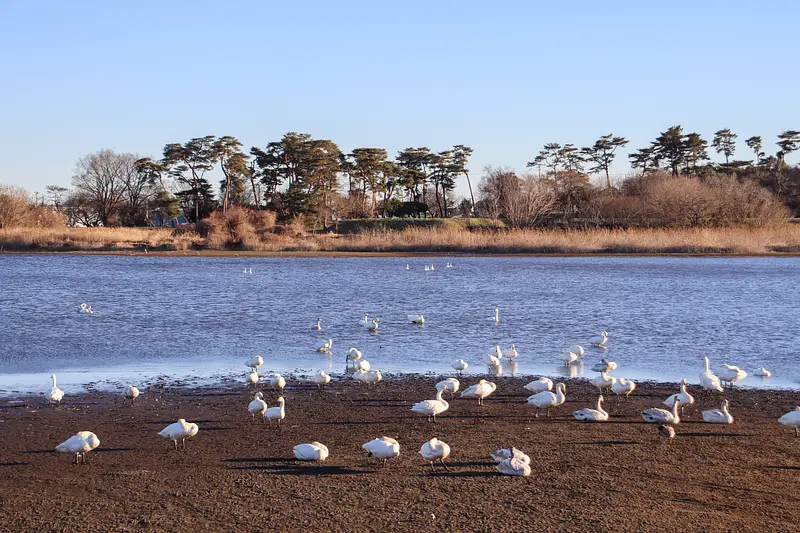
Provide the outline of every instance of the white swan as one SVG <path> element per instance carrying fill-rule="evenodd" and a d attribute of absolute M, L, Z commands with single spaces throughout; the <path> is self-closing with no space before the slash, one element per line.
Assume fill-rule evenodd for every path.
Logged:
<path fill-rule="evenodd" d="M 349 362 L 353 362 L 353 365 L 355 369 L 355 362 L 362 358 L 362 354 L 359 350 L 352 346 L 348 351 L 346 355 L 346 364 L 350 365 Z"/>
<path fill-rule="evenodd" d="M 370 386 L 382 380 L 382 373 L 378 370 L 372 370 L 368 371 L 362 371 L 361 378 L 360 376 L 360 381 L 366 383 Z"/>
<path fill-rule="evenodd" d="M 732 386 L 738 381 L 742 380 L 747 376 L 747 372 L 737 366 L 733 365 L 723 364 L 721 368 L 716 373 L 721 382 L 726 382 Z"/>
<path fill-rule="evenodd" d="M 617 363 L 612 361 L 608 361 L 607 359 L 601 359 L 601 362 L 593 366 L 591 370 L 595 372 L 610 372 L 617 369 Z"/>
<path fill-rule="evenodd" d="M 682 415 L 684 407 L 694 404 L 695 400 L 693 396 L 687 392 L 687 381 L 683 379 L 680 385 L 680 392 L 670 396 L 662 403 L 668 407 L 672 407 L 675 401 L 677 400 Z"/>
<path fill-rule="evenodd" d="M 75 465 L 80 461 L 85 464 L 86 454 L 98 447 L 100 443 L 99 439 L 94 433 L 87 431 L 80 431 L 68 439 L 57 446 L 55 450 L 59 452 L 75 454 Z"/>
<path fill-rule="evenodd" d="M 383 436 L 385 437 L 377 438 L 362 445 L 362 449 L 367 451 L 369 457 L 375 456 L 376 457 L 383 460 L 383 466 L 385 467 L 388 459 L 399 456 L 400 452 L 400 445 L 395 439 Z"/>
<path fill-rule="evenodd" d="M 483 399 L 495 392 L 497 385 L 482 378 L 478 383 L 469 387 L 460 394 L 460 397 L 465 398 L 477 398 L 478 402 L 478 405 L 483 405 Z"/>
<path fill-rule="evenodd" d="M 424 325 L 425 321 L 425 319 L 423 315 L 407 315 L 409 320 L 413 323 L 419 325 Z"/>
<path fill-rule="evenodd" d="M 251 415 L 254 422 L 255 420 L 255 415 L 261 415 L 262 417 L 267 409 L 267 403 L 263 399 L 263 392 L 257 392 L 254 398 L 248 405 L 248 411 Z"/>
<path fill-rule="evenodd" d="M 719 378 L 712 373 L 710 369 L 710 364 L 708 356 L 704 357 L 705 365 L 705 371 L 699 375 L 700 382 L 701 386 L 705 389 L 720 392 L 724 392 L 720 382 Z"/>
<path fill-rule="evenodd" d="M 451 367 L 455 369 L 460 374 L 465 370 L 467 369 L 469 365 L 462 359 L 460 359 L 452 363 Z"/>
<path fill-rule="evenodd" d="M 512 360 L 518 357 L 518 353 L 515 347 L 515 343 L 512 343 L 510 348 L 507 350 L 503 352 L 503 354 L 507 359 Z"/>
<path fill-rule="evenodd" d="M 636 389 L 636 383 L 630 379 L 620 378 L 612 384 L 611 389 L 617 396 L 623 395 L 627 397 Z"/>
<path fill-rule="evenodd" d="M 185 450 L 185 440 L 194 436 L 198 433 L 199 429 L 198 425 L 194 423 L 187 423 L 185 419 L 180 419 L 175 423 L 171 424 L 158 433 L 159 435 L 168 439 L 173 440 L 176 451 L 178 448 L 178 440 L 180 440 L 182 445 L 182 449 Z"/>
<path fill-rule="evenodd" d="M 761 377 L 771 377 L 772 373 L 764 367 L 761 367 L 755 371 L 754 375 Z"/>
<path fill-rule="evenodd" d="M 800 430 L 800 406 L 795 408 L 796 409 L 785 414 L 778 419 L 778 423 L 779 423 L 785 426 L 793 428 L 795 431 L 795 436 L 798 437 Z"/>
<path fill-rule="evenodd" d="M 253 370 L 248 376 L 248 387 L 251 383 L 253 385 L 257 385 L 259 380 L 259 376 L 256 370 Z"/>
<path fill-rule="evenodd" d="M 532 395 L 527 398 L 527 403 L 532 406 L 536 407 L 536 411 L 535 418 L 538 418 L 539 412 L 542 408 L 547 410 L 547 417 L 549 417 L 549 412 L 552 407 L 556 407 L 563 404 L 566 399 L 565 392 L 566 388 L 564 383 L 560 383 L 556 385 L 556 392 L 554 393 L 550 391 L 543 391 L 536 394 Z"/>
<path fill-rule="evenodd" d="M 706 410 L 702 411 L 703 420 L 708 423 L 721 424 L 732 424 L 734 421 L 734 417 L 729 412 L 729 403 L 727 399 L 724 399 L 721 406 L 721 409 L 717 410 Z"/>
<path fill-rule="evenodd" d="M 499 366 L 501 363 L 501 359 L 494 355 L 495 354 L 489 353 L 486 360 L 488 366 Z"/>
<path fill-rule="evenodd" d="M 611 388 L 616 381 L 615 377 L 607 375 L 607 371 L 601 371 L 600 375 L 590 380 L 590 383 L 597 387 L 601 393 L 606 390 Z"/>
<path fill-rule="evenodd" d="M 316 322 L 316 326 L 315 327 L 316 331 L 322 331 L 321 320 L 319 317 Z"/>
<path fill-rule="evenodd" d="M 442 441 L 441 441 L 434 437 L 429 441 L 423 444 L 419 453 L 425 460 L 429 462 L 432 470 L 434 469 L 434 462 L 438 460 L 441 463 L 445 470 L 449 470 L 443 460 L 449 456 L 451 450 L 449 445 Z"/>
<path fill-rule="evenodd" d="M 51 374 L 52 385 L 50 393 L 48 398 L 51 403 L 57 403 L 60 407 L 60 402 L 64 396 L 64 391 L 57 387 L 56 378 L 55 373 Z"/>
<path fill-rule="evenodd" d="M 83 303 L 80 306 L 79 312 L 86 314 L 93 314 L 93 311 L 91 306 L 87 306 L 87 304 Z"/>
<path fill-rule="evenodd" d="M 568 366 L 575 362 L 579 359 L 579 355 L 569 350 L 566 350 L 557 356 L 560 360 L 564 362 L 564 366 Z"/>
<path fill-rule="evenodd" d="M 437 392 L 445 387 L 449 390 L 450 396 L 452 400 L 454 393 L 458 391 L 460 386 L 459 380 L 455 378 L 448 378 L 439 382 L 434 386 Z"/>
<path fill-rule="evenodd" d="M 362 358 L 355 363 L 356 368 L 365 372 L 369 371 L 371 367 L 370 363 L 365 359 Z"/>
<path fill-rule="evenodd" d="M 642 411 L 641 413 L 645 421 L 649 423 L 654 423 L 676 425 L 680 423 L 680 417 L 678 411 L 678 402 L 677 401 L 673 404 L 672 411 L 659 408 L 652 408 Z"/>
<path fill-rule="evenodd" d="M 574 345 L 567 349 L 569 350 L 569 351 L 575 354 L 579 357 L 583 356 L 585 352 L 584 348 L 580 345 Z"/>
<path fill-rule="evenodd" d="M 293 448 L 294 454 L 297 459 L 301 461 L 318 461 L 323 462 L 329 457 L 329 451 L 326 445 L 316 442 L 300 444 Z"/>
<path fill-rule="evenodd" d="M 530 382 L 523 387 L 525 389 L 532 393 L 537 393 L 545 391 L 550 391 L 553 387 L 553 381 L 550 379 L 545 377 L 541 377 L 537 379 Z"/>
<path fill-rule="evenodd" d="M 410 269 L 409 264 L 406 264 L 405 270 L 408 271 Z"/>
<path fill-rule="evenodd" d="M 500 321 L 499 313 L 499 309 L 497 306 L 495 309 L 495 323 L 499 323 Z"/>
<path fill-rule="evenodd" d="M 324 354 L 329 355 L 331 354 L 332 343 L 332 339 L 329 339 L 322 342 L 316 347 L 316 351 L 317 351 Z"/>
<path fill-rule="evenodd" d="M 530 463 L 530 458 L 525 454 L 513 447 L 511 450 L 497 450 L 491 457 L 496 460 L 499 459 L 496 469 L 502 474 L 516 476 L 529 476 L 531 472 Z"/>
<path fill-rule="evenodd" d="M 489 455 L 495 462 L 499 463 L 507 459 L 516 458 L 525 463 L 530 465 L 530 458 L 522 452 L 514 447 L 507 449 L 499 449 Z"/>
<path fill-rule="evenodd" d="M 430 270 L 432 271 L 436 270 L 435 269 L 434 265 L 432 264 L 431 263 Z"/>
<path fill-rule="evenodd" d="M 359 322 L 359 326 L 360 325 L 363 327 L 367 326 L 370 322 L 369 315 L 369 313 L 365 313 L 365 315 L 363 319 Z"/>
<path fill-rule="evenodd" d="M 424 271 L 430 271 L 430 267 L 427 265 L 424 266 Z"/>
<path fill-rule="evenodd" d="M 263 364 L 263 357 L 256 355 L 245 361 L 245 366 L 250 368 L 257 372 L 258 368 L 260 368 Z"/>
<path fill-rule="evenodd" d="M 581 421 L 593 421 L 598 422 L 607 421 L 609 418 L 609 414 L 603 410 L 602 405 L 604 399 L 602 395 L 600 395 L 597 400 L 596 409 L 586 408 L 573 412 L 574 419 Z"/>
<path fill-rule="evenodd" d="M 435 416 L 449 410 L 449 403 L 441 397 L 444 392 L 450 390 L 446 385 L 437 391 L 436 399 L 432 400 L 425 400 L 414 404 L 410 410 L 416 413 L 427 416 L 428 421 L 436 422 Z"/>
<path fill-rule="evenodd" d="M 373 332 L 377 332 L 380 320 L 378 317 L 376 317 L 372 319 L 372 320 L 366 327 L 368 331 Z"/>
<path fill-rule="evenodd" d="M 595 336 L 590 339 L 591 344 L 596 347 L 605 347 L 608 340 L 608 331 L 603 331 L 597 336 Z"/>
<path fill-rule="evenodd" d="M 331 381 L 331 377 L 326 373 L 321 370 L 312 377 L 312 381 L 316 384 L 318 388 L 324 387 Z"/>
<path fill-rule="evenodd" d="M 268 420 L 271 428 L 272 420 L 276 420 L 279 428 L 281 422 L 285 417 L 285 401 L 283 397 L 277 397 L 278 407 L 268 407 L 263 414 L 264 418 Z"/>
<path fill-rule="evenodd" d="M 138 397 L 140 393 L 138 388 L 130 384 L 124 389 L 124 398 L 129 399 L 133 401 Z"/>
<path fill-rule="evenodd" d="M 276 390 L 283 391 L 286 385 L 286 381 L 281 374 L 275 373 L 269 379 L 271 387 Z"/>

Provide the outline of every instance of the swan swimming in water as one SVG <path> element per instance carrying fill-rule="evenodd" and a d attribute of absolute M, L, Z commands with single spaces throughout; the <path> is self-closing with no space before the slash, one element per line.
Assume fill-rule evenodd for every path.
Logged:
<path fill-rule="evenodd" d="M 553 381 L 550 379 L 545 377 L 541 377 L 537 379 L 530 382 L 523 387 L 525 389 L 532 393 L 537 393 L 545 391 L 550 391 L 553 387 Z"/>
<path fill-rule="evenodd" d="M 52 385 L 50 393 L 48 398 L 51 403 L 57 403 L 60 407 L 60 402 L 63 398 L 64 394 L 64 391 L 57 387 L 56 378 L 55 373 L 51 374 Z"/>
<path fill-rule="evenodd" d="M 324 354 L 329 355 L 331 354 L 332 343 L 332 339 L 329 339 L 324 341 L 317 346 L 316 351 L 317 351 Z"/>
<path fill-rule="evenodd" d="M 609 418 L 609 414 L 602 409 L 603 397 L 601 394 L 597 400 L 596 409 L 586 408 L 572 412 L 576 420 L 589 422 L 592 421 L 598 422 L 607 421 Z"/>
<path fill-rule="evenodd" d="M 425 321 L 425 319 L 423 315 L 407 315 L 409 320 L 414 324 L 420 325 L 424 325 Z"/>
<path fill-rule="evenodd" d="M 373 456 L 383 460 L 383 466 L 385 467 L 388 459 L 399 456 L 400 452 L 400 445 L 395 439 L 383 436 L 385 437 L 377 438 L 362 445 L 362 448 L 368 452 L 368 458 Z"/>
<path fill-rule="evenodd" d="M 254 398 L 248 405 L 248 411 L 251 415 L 254 422 L 255 420 L 255 416 L 259 415 L 263 416 L 267 408 L 267 403 L 263 399 L 263 392 L 257 392 Z"/>
<path fill-rule="evenodd" d="M 413 412 L 427 416 L 428 420 L 436 423 L 435 416 L 449 410 L 449 403 L 443 399 L 442 396 L 444 392 L 449 391 L 449 389 L 446 385 L 437 391 L 436 399 L 432 400 L 424 400 L 413 405 L 410 410 Z"/>
<path fill-rule="evenodd" d="M 717 410 L 706 410 L 702 411 L 703 420 L 708 423 L 721 424 L 732 424 L 734 421 L 734 417 L 728 412 L 729 404 L 728 399 L 724 399 L 721 406 L 721 409 Z"/>
<path fill-rule="evenodd" d="M 80 431 L 68 439 L 57 446 L 55 450 L 59 452 L 75 454 L 75 464 L 80 462 L 85 464 L 86 460 L 86 454 L 98 447 L 100 443 L 99 439 L 94 433 L 87 431 Z"/>
<path fill-rule="evenodd" d="M 500 321 L 499 313 L 499 309 L 497 306 L 495 309 L 495 323 L 499 323 Z"/>
<path fill-rule="evenodd" d="M 800 436 L 800 405 L 793 410 L 787 413 L 782 416 L 778 419 L 778 423 L 791 428 L 795 429 L 795 437 Z"/>
<path fill-rule="evenodd" d="M 372 319 L 372 321 L 365 327 L 371 332 L 376 332 L 378 331 L 378 327 L 380 320 L 378 317 L 376 317 Z"/>
<path fill-rule="evenodd" d="M 423 444 L 419 453 L 424 459 L 430 463 L 432 472 L 434 469 L 434 462 L 438 461 L 441 463 L 445 470 L 449 470 L 444 462 L 444 460 L 450 455 L 450 446 L 434 437 L 429 441 Z"/>
<path fill-rule="evenodd" d="M 323 462 L 329 457 L 329 451 L 326 445 L 316 442 L 306 443 L 298 445 L 293 448 L 294 454 L 297 459 L 301 461 L 316 461 Z"/>
<path fill-rule="evenodd" d="M 159 435 L 168 439 L 173 440 L 176 451 L 178 448 L 178 440 L 181 440 L 182 448 L 185 451 L 185 440 L 194 436 L 198 433 L 199 429 L 198 425 L 193 423 L 187 423 L 185 419 L 179 419 L 177 422 L 169 425 L 160 432 Z"/>
<path fill-rule="evenodd" d="M 467 369 L 469 365 L 462 359 L 460 359 L 452 363 L 451 367 L 455 369 L 460 374 L 465 370 Z"/>
<path fill-rule="evenodd" d="M 761 377 L 771 377 L 772 373 L 764 367 L 761 367 L 755 371 L 754 375 Z"/>
<path fill-rule="evenodd" d="M 699 375 L 700 383 L 704 389 L 719 392 L 723 392 L 723 389 L 720 383 L 720 379 L 710 371 L 710 364 L 708 356 L 704 357 L 705 365 L 705 371 Z"/>
<path fill-rule="evenodd" d="M 360 325 L 365 327 L 366 326 L 370 323 L 369 314 L 370 313 L 365 313 L 365 315 L 363 319 L 359 322 Z"/>
<path fill-rule="evenodd" d="M 601 348 L 605 347 L 608 340 L 608 331 L 602 331 L 599 336 L 595 336 L 590 339 L 591 344 L 596 347 Z"/>
<path fill-rule="evenodd" d="M 565 393 L 566 387 L 564 383 L 560 383 L 556 385 L 556 392 L 554 393 L 550 391 L 543 391 L 536 394 L 532 395 L 527 398 L 527 403 L 537 408 L 535 418 L 538 418 L 539 412 L 542 408 L 547 410 L 546 414 L 549 419 L 549 414 L 550 408 L 562 405 L 566 399 Z"/>
<path fill-rule="evenodd" d="M 478 402 L 478 405 L 483 405 L 483 399 L 495 392 L 497 385 L 482 378 L 478 383 L 469 387 L 460 394 L 460 397 L 465 398 L 477 398 Z"/>
<path fill-rule="evenodd" d="M 92 307 L 84 303 L 83 302 L 80 306 L 79 312 L 81 313 L 88 314 L 93 314 L 93 312 Z"/>
<path fill-rule="evenodd" d="M 321 320 L 319 317 L 316 322 L 315 330 L 319 332 L 322 331 Z"/>

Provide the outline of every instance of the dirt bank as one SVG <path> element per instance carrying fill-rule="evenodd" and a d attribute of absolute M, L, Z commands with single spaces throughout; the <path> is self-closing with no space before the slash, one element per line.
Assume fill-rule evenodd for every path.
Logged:
<path fill-rule="evenodd" d="M 287 417 L 280 431 L 251 421 L 245 407 L 253 395 L 244 388 L 145 391 L 133 406 L 108 393 L 67 397 L 60 408 L 46 406 L 40 397 L 27 397 L 22 404 L 4 403 L 0 413 L 0 530 L 5 531 L 402 531 L 745 531 L 749 530 L 798 531 L 800 520 L 800 440 L 775 420 L 800 402 L 800 393 L 787 391 L 735 390 L 727 393 L 736 422 L 732 427 L 703 424 L 697 407 L 688 409 L 672 447 L 638 416 L 642 408 L 657 406 L 676 386 L 643 384 L 629 400 L 608 403 L 612 421 L 590 425 L 575 421 L 570 413 L 593 402 L 596 395 L 586 381 L 567 381 L 567 402 L 549 418 L 534 419 L 525 401 L 524 378 L 497 378 L 498 390 L 481 408 L 473 401 L 457 399 L 435 425 L 411 414 L 408 407 L 416 401 L 432 397 L 433 378 L 409 377 L 381 382 L 372 389 L 334 382 L 327 392 L 292 381 L 285 392 Z M 488 452 L 513 445 L 531 455 L 533 474 L 526 479 L 497 475 Z M 56 445 L 78 430 L 93 430 L 102 441 L 86 465 L 74 466 L 69 455 L 52 452 Z M 200 433 L 187 443 L 187 452 L 177 452 L 156 432 L 181 416 L 200 425 Z M 418 454 L 421 443 L 435 436 L 451 444 L 450 472 L 431 472 Z M 360 449 L 362 443 L 385 434 L 401 443 L 401 455 L 382 469 Z M 322 465 L 295 462 L 291 447 L 314 439 L 328 445 L 332 456 Z M 719 397 L 696 394 L 701 409 L 718 408 Z"/>

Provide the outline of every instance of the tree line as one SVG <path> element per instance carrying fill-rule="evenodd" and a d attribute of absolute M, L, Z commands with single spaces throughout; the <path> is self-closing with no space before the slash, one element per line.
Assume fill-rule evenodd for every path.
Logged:
<path fill-rule="evenodd" d="M 279 220 L 311 218 L 323 226 L 337 219 L 383 216 L 396 212 L 403 201 L 423 205 L 432 216 L 487 216 L 503 218 L 516 225 L 551 224 L 574 225 L 597 219 L 598 206 L 627 205 L 625 199 L 640 197 L 644 187 L 666 179 L 690 176 L 690 181 L 671 181 L 690 188 L 697 183 L 709 188 L 753 186 L 767 190 L 796 215 L 800 212 L 800 176 L 797 167 L 786 164 L 786 157 L 800 148 L 800 131 L 788 130 L 778 134 L 774 153 L 770 153 L 759 135 L 744 140 L 752 158 L 735 159 L 738 135 L 727 128 L 716 131 L 710 143 L 696 132 L 686 133 L 678 124 L 661 133 L 649 145 L 627 154 L 633 173 L 621 183 L 612 183 L 610 168 L 630 141 L 615 134 L 602 135 L 590 147 L 547 142 L 528 164 L 529 174 L 487 167 L 474 195 L 468 164 L 473 149 L 462 144 L 437 152 L 425 146 L 405 148 L 391 158 L 385 148 L 363 147 L 344 153 L 333 140 L 317 139 L 306 133 L 287 132 L 281 139 L 245 151 L 241 142 L 233 136 L 207 136 L 165 145 L 160 158 L 103 150 L 79 158 L 72 179 L 72 189 L 49 185 L 47 192 L 49 203 L 73 225 L 165 225 L 184 221 L 196 223 L 218 209 L 225 213 L 232 205 L 274 212 Z M 455 198 L 454 189 L 461 176 L 468 182 L 469 198 Z M 720 162 L 710 162 L 709 149 L 718 153 Z M 620 217 L 613 216 L 614 223 L 622 224 Z M 216 186 L 212 176 L 222 177 Z M 591 176 L 601 177 L 594 185 Z M 652 189 L 648 202 L 653 206 Z"/>

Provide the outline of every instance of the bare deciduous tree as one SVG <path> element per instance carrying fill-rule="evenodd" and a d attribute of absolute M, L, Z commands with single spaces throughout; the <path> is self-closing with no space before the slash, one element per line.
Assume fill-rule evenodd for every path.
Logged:
<path fill-rule="evenodd" d="M 128 183 L 135 181 L 137 172 L 134 164 L 137 159 L 135 155 L 128 153 L 118 154 L 111 150 L 102 150 L 79 159 L 76 165 L 75 173 L 72 179 L 73 186 L 80 192 L 90 208 L 94 210 L 98 224 L 105 226 L 109 225 L 113 219 L 117 209 L 124 200 L 124 194 Z"/>

